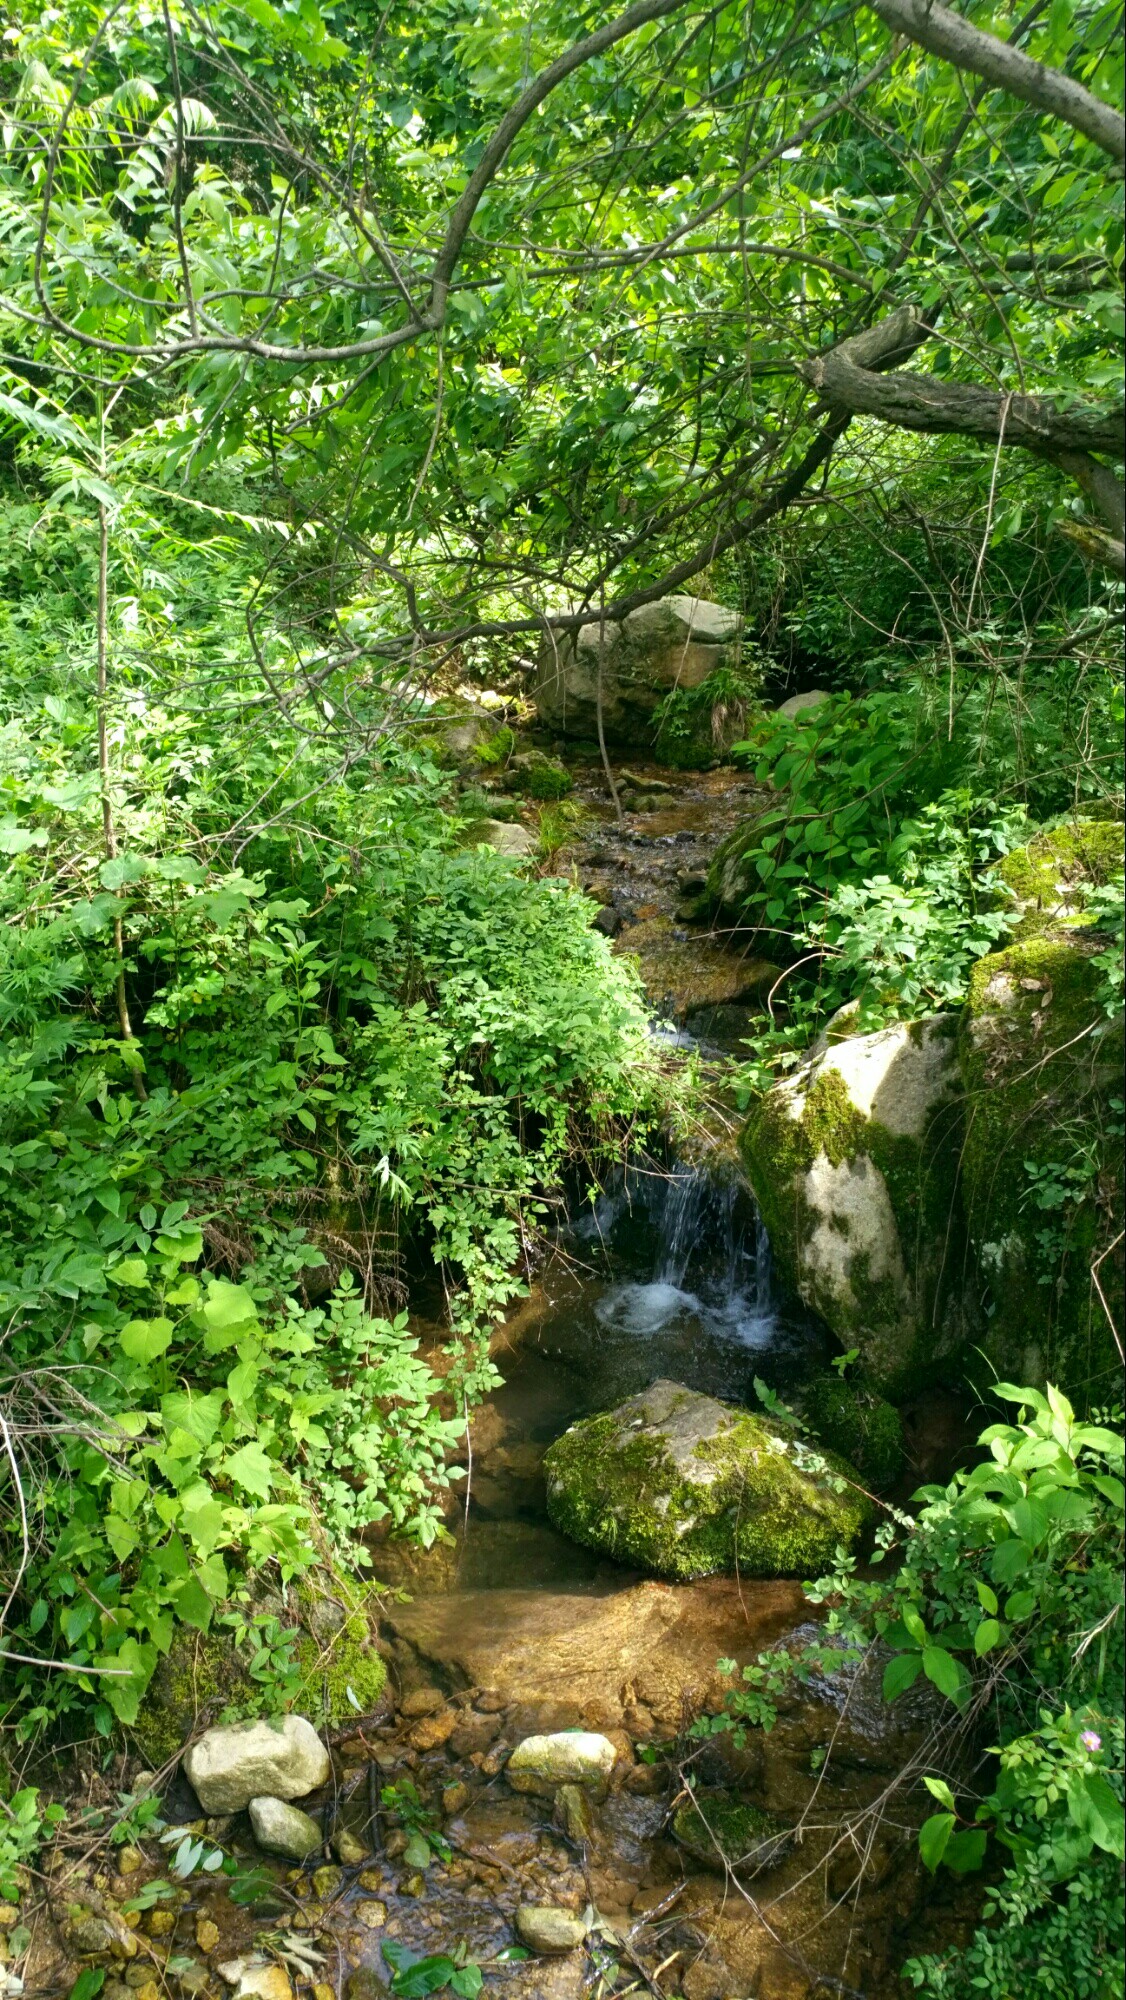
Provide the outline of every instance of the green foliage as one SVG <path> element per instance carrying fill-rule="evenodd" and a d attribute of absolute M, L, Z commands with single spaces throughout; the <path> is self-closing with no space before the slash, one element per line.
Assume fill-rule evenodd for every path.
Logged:
<path fill-rule="evenodd" d="M 38 1788 L 28 1787 L 16 1791 L 9 1800 L 0 1796 L 0 1893 L 6 1902 L 17 1905 L 26 1880 L 25 1865 L 33 1860 L 46 1835 L 65 1818 L 65 1809 L 56 1803 L 40 1807 Z"/>
<path fill-rule="evenodd" d="M 1120 874 L 1110 883 L 1094 888 L 1087 899 L 1083 913 L 1085 921 L 1107 939 L 1093 959 L 1101 974 L 1097 997 L 1109 1016 L 1120 1013 L 1126 1000 L 1126 886 Z"/>
<path fill-rule="evenodd" d="M 382 1944 L 382 1956 L 392 1969 L 391 1992 L 408 2000 L 418 2000 L 418 1996 L 447 1992 L 464 2000 L 472 2000 L 482 1990 L 483 1976 L 477 1963 L 468 1957 L 463 1946 L 455 1957 L 445 1954 L 418 1955 L 404 1944 L 389 1939 Z"/>
<path fill-rule="evenodd" d="M 381 1803 L 409 1836 L 403 1855 L 404 1862 L 412 1869 L 426 1869 L 435 1856 L 447 1863 L 451 1855 L 450 1846 L 441 1833 L 437 1817 L 422 1801 L 415 1785 L 407 1778 L 381 1788 Z"/>
<path fill-rule="evenodd" d="M 1120 1426 L 1078 1422 L 1064 1396 L 999 1385 L 996 1394 L 1018 1406 L 1017 1422 L 991 1424 L 979 1441 L 989 1454 L 946 1486 L 921 1489 L 922 1510 L 901 1539 L 892 1523 L 878 1535 L 877 1559 L 896 1553 L 897 1566 L 887 1582 L 860 1580 L 847 1560 L 810 1594 L 831 1604 L 826 1631 L 858 1649 L 877 1637 L 893 1651 L 884 1673 L 884 1698 L 894 1701 L 923 1675 L 956 1707 L 986 1700 L 994 1731 L 992 1782 L 962 1809 L 945 1778 L 926 1780 L 940 1810 L 925 1822 L 919 1842 L 925 1865 L 965 1871 L 981 1866 L 991 1837 L 1008 1853 L 1003 1875 L 988 1892 L 983 1925 L 964 1953 L 919 1961 L 906 1968 L 915 1985 L 950 1997 L 973 1988 L 1003 1999 L 1014 1991 L 1110 1997 L 1121 1978 L 1121 1862 L 1123 1851 L 1123 1443 Z"/>
<path fill-rule="evenodd" d="M 752 658 L 757 649 L 744 641 L 740 666 L 715 668 L 694 687 L 675 686 L 662 698 L 653 715 L 657 761 L 673 769 L 693 769 L 713 763 L 745 726 L 748 714 L 756 703 L 762 676 L 761 663 Z"/>

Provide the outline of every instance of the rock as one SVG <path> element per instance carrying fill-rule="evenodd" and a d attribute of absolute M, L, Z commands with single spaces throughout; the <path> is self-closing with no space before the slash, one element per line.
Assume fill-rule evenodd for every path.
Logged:
<path fill-rule="evenodd" d="M 728 1867 L 743 1876 L 752 1876 L 784 1860 L 794 1843 L 791 1831 L 769 1813 L 726 1792 L 702 1793 L 677 1809 L 672 1820 L 672 1833 L 679 1844 L 695 1859 L 712 1872 L 724 1875 Z"/>
<path fill-rule="evenodd" d="M 314 1892 L 319 1901 L 325 1902 L 335 1896 L 342 1886 L 343 1876 L 341 1868 L 327 1864 L 316 1869 L 312 1876 Z"/>
<path fill-rule="evenodd" d="M 576 1949 L 583 1944 L 588 1933 L 588 1927 L 584 1919 L 567 1910 L 551 1906 L 521 1905 L 515 1911 L 515 1927 L 521 1942 L 537 1953 L 551 1956 L 564 1954 Z"/>
<path fill-rule="evenodd" d="M 525 1738 L 513 1751 L 506 1766 L 506 1780 L 516 1790 L 551 1797 L 560 1785 L 588 1787 L 599 1795 L 605 1793 L 617 1756 L 615 1747 L 603 1734 L 581 1731 L 568 1731 Z"/>
<path fill-rule="evenodd" d="M 439 1688 L 432 1686 L 423 1686 L 405 1693 L 399 1705 L 400 1713 L 408 1719 L 418 1719 L 432 1714 L 446 1706 L 446 1697 Z"/>
<path fill-rule="evenodd" d="M 543 722 L 562 735 L 590 738 L 597 736 L 600 676 L 603 727 L 607 740 L 635 747 L 652 736 L 652 717 L 659 702 L 673 687 L 697 688 L 716 667 L 737 665 L 743 620 L 738 612 L 689 596 L 673 596 L 633 610 L 621 624 L 591 621 L 574 634 L 545 635 L 540 648 L 533 698 Z"/>
<path fill-rule="evenodd" d="M 804 712 L 820 705 L 831 697 L 829 691 L 821 689 L 813 689 L 791 696 L 777 707 L 775 714 L 793 719 Z"/>
<path fill-rule="evenodd" d="M 423 1717 L 410 1732 L 408 1740 L 412 1748 L 420 1752 L 427 1752 L 440 1747 L 447 1743 L 457 1727 L 459 1719 L 456 1710 L 446 1709 L 437 1713 Z"/>
<path fill-rule="evenodd" d="M 288 1801 L 308 1794 L 327 1781 L 331 1770 L 329 1755 L 311 1723 L 302 1716 L 290 1715 L 276 1721 L 265 1720 L 209 1729 L 189 1748 L 184 1759 L 184 1771 L 207 1812 L 235 1812 L 248 1806 L 252 1798 L 268 1796 Z"/>
<path fill-rule="evenodd" d="M 174 1930 L 176 1922 L 176 1913 L 172 1910 L 166 1908 L 152 1910 L 148 1915 L 146 1927 L 149 1935 L 153 1937 L 167 1936 Z"/>
<path fill-rule="evenodd" d="M 803 1382 L 796 1396 L 798 1408 L 818 1439 L 857 1467 L 869 1489 L 884 1493 L 893 1486 L 904 1464 L 903 1421 L 894 1406 L 867 1388 L 863 1381 L 843 1380 L 838 1372 L 826 1369 Z"/>
<path fill-rule="evenodd" d="M 801 1444 L 786 1426 L 665 1380 L 612 1410 L 574 1425 L 547 1452 L 548 1512 L 555 1525 L 576 1540 L 661 1575 L 685 1579 L 737 1569 L 741 1576 L 817 1575 L 828 1565 L 838 1544 L 851 1544 L 871 1517 L 871 1505 L 856 1489 L 857 1476 L 845 1462 L 831 1457 L 832 1475 L 854 1482 L 837 1493 L 826 1475 L 800 1469 Z"/>
<path fill-rule="evenodd" d="M 846 1347 L 859 1347 L 863 1369 L 873 1385 L 893 1395 L 917 1384 L 960 1347 L 968 1332 L 957 1180 L 963 1128 L 955 1016 L 938 1015 L 834 1042 L 760 1099 L 743 1132 L 742 1151 L 770 1238 L 777 1271 L 788 1289 L 819 1314 Z"/>
<path fill-rule="evenodd" d="M 443 1814 L 447 1817 L 454 1817 L 462 1812 L 469 1800 L 470 1795 L 468 1787 L 459 1781 L 443 1787 L 441 1797 Z"/>
<path fill-rule="evenodd" d="M 1062 924 L 982 958 L 973 969 L 959 1046 L 968 1106 L 962 1172 L 962 1196 L 985 1324 L 982 1346 L 1002 1379 L 1040 1385 L 1050 1380 L 1081 1405 L 1106 1402 L 1122 1370 L 1107 1314 L 1123 1322 L 1122 1249 L 1104 1257 L 1098 1273 L 1106 1311 L 1091 1282 L 1091 1265 L 1123 1229 L 1121 1143 L 1107 1134 L 1114 1121 L 1113 1101 L 1122 1095 L 1122 1018 L 1110 1019 L 1098 995 L 1100 973 L 1093 961 L 1099 940 Z M 1092 1164 L 1086 1181 L 1069 1182 L 1066 1169 L 1086 1158 Z M 1043 1184 L 1049 1200 L 1042 1208 L 1035 1197 Z"/>
<path fill-rule="evenodd" d="M 594 1837 L 595 1825 L 588 1792 L 579 1785 L 567 1783 L 560 1786 L 556 1795 L 556 1819 L 571 1840 L 579 1844 L 590 1841 Z"/>
<path fill-rule="evenodd" d="M 599 909 L 592 921 L 592 928 L 608 938 L 617 938 L 623 927 L 624 919 L 621 912 L 611 906 L 606 906 Z"/>
<path fill-rule="evenodd" d="M 537 846 L 537 835 L 528 827 L 507 821 L 484 818 L 471 824 L 465 835 L 465 845 L 487 845 L 506 858 L 524 859 L 533 854 Z"/>
<path fill-rule="evenodd" d="M 354 1914 L 357 1922 L 369 1930 L 380 1929 L 387 1923 L 387 1905 L 379 1900 L 373 1899 L 359 1902 L 355 1905 Z"/>
<path fill-rule="evenodd" d="M 659 1011 L 678 1020 L 698 1009 L 762 998 L 780 976 L 780 968 L 765 959 L 748 957 L 722 948 L 700 933 L 688 933 L 665 914 L 632 924 L 619 933 L 615 950 L 636 955 L 641 979 L 650 1000 Z"/>
<path fill-rule="evenodd" d="M 324 1835 L 318 1823 L 310 1816 L 299 1809 L 275 1797 L 261 1796 L 249 1801 L 249 1817 L 255 1840 L 264 1851 L 301 1863 L 323 1845 Z"/>
<path fill-rule="evenodd" d="M 1020 917 L 1013 934 L 1014 941 L 1051 933 L 1059 937 L 1081 919 L 1093 888 L 1105 885 L 1123 872 L 1126 831 L 1121 820 L 1081 818 L 1035 835 L 1027 844 L 1010 852 L 1000 862 L 997 871 L 1013 898 Z"/>
<path fill-rule="evenodd" d="M 382 1870 L 371 1868 L 363 1871 L 358 1878 L 358 1883 L 361 1888 L 373 1894 L 381 1892 L 385 1885 Z"/>
<path fill-rule="evenodd" d="M 212 1920 L 201 1915 L 196 1919 L 195 1936 L 197 1946 L 202 1952 L 210 1954 L 217 1949 L 221 1940 L 221 1933 L 218 1925 Z"/>
<path fill-rule="evenodd" d="M 247 1959 L 234 1962 L 239 1969 L 235 1979 L 233 2000 L 294 2000 L 292 1984 L 284 1968 L 278 1964 Z M 229 1969 L 222 1965 L 219 1969 L 223 1976 L 229 1980 Z"/>
<path fill-rule="evenodd" d="M 345 1989 L 347 2000 L 386 2000 L 387 1986 L 375 1967 L 368 1965 L 360 1965 L 348 1978 Z M 335 1988 L 328 1989 L 335 2000 Z M 315 2000 L 320 2000 L 315 1987 L 314 1989 Z"/>
<path fill-rule="evenodd" d="M 144 1865 L 144 1857 L 139 1849 L 132 1845 L 126 1845 L 119 1850 L 116 1859 L 117 1872 L 123 1876 L 129 1876 L 137 1872 Z"/>
<path fill-rule="evenodd" d="M 501 1730 L 501 1718 L 497 1715 L 485 1715 L 470 1711 L 461 1717 L 449 1740 L 450 1753 L 459 1758 L 467 1758 L 477 1751 L 486 1751 L 495 1740 Z"/>
<path fill-rule="evenodd" d="M 511 1589 L 449 1592 L 386 1605 L 387 1621 L 433 1666 L 468 1685 L 487 1686 L 512 1715 L 514 1733 L 546 1732 L 572 1726 L 605 1731 L 621 1727 L 624 1714 L 642 1704 L 661 1735 L 673 1735 L 707 1704 L 717 1683 L 715 1661 L 728 1655 L 745 1664 L 802 1620 L 807 1610 L 799 1585 L 786 1582 L 736 1582 L 718 1578 L 681 1588 L 651 1581 L 605 1595 Z"/>
<path fill-rule="evenodd" d="M 332 1837 L 332 1846 L 338 1861 L 345 1866 L 360 1866 L 371 1858 L 371 1851 L 368 1845 L 345 1825 L 340 1825 L 335 1830 Z"/>

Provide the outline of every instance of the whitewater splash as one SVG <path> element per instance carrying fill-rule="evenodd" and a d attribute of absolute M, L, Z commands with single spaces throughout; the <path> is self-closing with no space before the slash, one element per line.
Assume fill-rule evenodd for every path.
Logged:
<path fill-rule="evenodd" d="M 756 1207 L 748 1221 L 746 1197 L 733 1182 L 723 1183 L 695 1169 L 681 1166 L 664 1182 L 657 1224 L 657 1243 L 653 1277 L 648 1281 L 622 1282 L 607 1289 L 596 1304 L 597 1317 L 607 1330 L 644 1340 L 676 1329 L 690 1334 L 692 1321 L 710 1339 L 760 1351 L 774 1344 L 779 1330 L 778 1311 L 772 1288 L 769 1241 Z"/>

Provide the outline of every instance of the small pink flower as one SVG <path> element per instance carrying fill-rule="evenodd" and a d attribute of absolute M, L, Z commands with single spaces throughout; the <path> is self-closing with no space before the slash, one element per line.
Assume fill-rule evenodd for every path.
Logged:
<path fill-rule="evenodd" d="M 1090 1752 L 1094 1753 L 1102 1749 L 1100 1735 L 1089 1729 L 1082 1732 L 1080 1740 L 1084 1747 Z"/>

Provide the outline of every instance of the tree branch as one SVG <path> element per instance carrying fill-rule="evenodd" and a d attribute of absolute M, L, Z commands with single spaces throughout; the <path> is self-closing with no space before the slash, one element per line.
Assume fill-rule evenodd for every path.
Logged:
<path fill-rule="evenodd" d="M 977 28 L 937 0 L 867 0 L 871 8 L 891 31 L 1048 114 L 1062 119 L 1096 144 L 1120 165 L 1126 164 L 1126 121 L 1123 116 L 1070 77 L 1031 58 L 995 36 Z"/>

